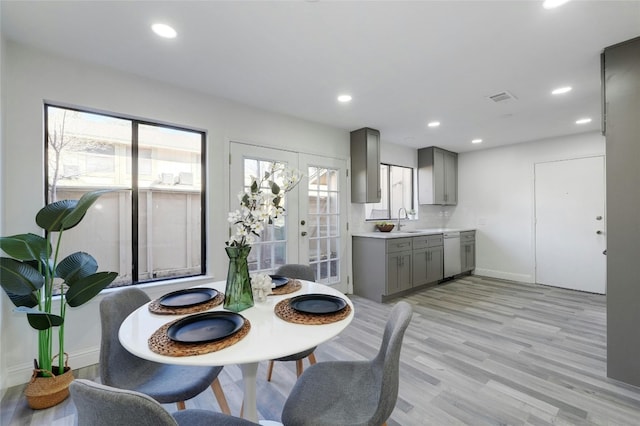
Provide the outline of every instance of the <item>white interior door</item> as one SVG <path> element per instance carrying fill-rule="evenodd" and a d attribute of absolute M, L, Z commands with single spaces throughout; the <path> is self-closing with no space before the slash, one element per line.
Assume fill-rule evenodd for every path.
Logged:
<path fill-rule="evenodd" d="M 347 234 L 347 194 L 346 161 L 342 160 L 232 142 L 230 146 L 230 210 L 239 206 L 238 193 L 247 189 L 251 182 L 249 176 L 261 174 L 264 168 L 274 161 L 285 163 L 301 171 L 303 178 L 297 187 L 286 195 L 284 200 L 285 214 L 284 218 L 268 228 L 253 246 L 250 256 L 250 270 L 254 272 L 261 271 L 272 274 L 280 265 L 287 263 L 297 263 L 308 264 L 316 270 L 316 282 L 328 284 L 344 292 L 348 290 L 346 280 L 348 269 L 346 256 L 348 239 Z"/>
<path fill-rule="evenodd" d="M 535 164 L 535 205 L 536 281 L 542 284 L 602 294 L 606 292 L 606 260 L 603 252 L 606 248 L 605 225 L 605 201 L 604 156 L 585 158 Z"/>

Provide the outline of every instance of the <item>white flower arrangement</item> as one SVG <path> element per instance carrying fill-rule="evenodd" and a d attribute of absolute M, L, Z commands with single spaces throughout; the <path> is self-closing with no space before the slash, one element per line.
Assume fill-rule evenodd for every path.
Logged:
<path fill-rule="evenodd" d="M 265 172 L 262 178 L 251 176 L 252 182 L 249 192 L 241 191 L 238 196 L 242 208 L 229 212 L 228 221 L 235 225 L 235 232 L 227 242 L 227 246 L 238 247 L 251 245 L 261 234 L 266 224 L 272 224 L 274 220 L 284 213 L 284 208 L 281 204 L 285 193 L 293 189 L 299 182 L 302 176 L 298 170 L 291 169 L 282 164 L 272 163 L 270 170 Z"/>
<path fill-rule="evenodd" d="M 260 273 L 251 276 L 251 284 L 253 293 L 256 300 L 261 301 L 266 301 L 268 295 L 272 294 L 272 290 L 274 286 L 272 279 L 268 274 Z"/>

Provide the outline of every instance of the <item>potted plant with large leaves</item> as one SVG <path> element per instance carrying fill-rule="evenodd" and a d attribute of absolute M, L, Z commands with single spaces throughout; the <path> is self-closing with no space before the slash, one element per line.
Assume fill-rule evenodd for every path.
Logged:
<path fill-rule="evenodd" d="M 68 385 L 74 378 L 65 358 L 63 365 L 64 349 L 64 323 L 67 306 L 76 307 L 86 303 L 117 278 L 117 272 L 97 272 L 98 262 L 88 253 L 79 251 L 59 260 L 62 234 L 79 224 L 88 210 L 98 198 L 109 190 L 99 190 L 86 193 L 78 200 L 62 200 L 46 205 L 36 214 L 35 221 L 45 232 L 44 237 L 30 233 L 0 237 L 0 247 L 9 257 L 0 257 L 0 284 L 16 307 L 15 311 L 25 314 L 30 326 L 38 331 L 38 361 L 34 360 L 34 374 L 25 392 L 30 406 L 37 409 L 56 405 L 68 396 Z M 58 328 L 58 354 L 53 355 L 54 326 Z M 59 308 L 52 302 L 59 296 Z M 58 358 L 58 366 L 53 366 L 54 358 Z M 53 236 L 58 235 L 53 249 Z"/>

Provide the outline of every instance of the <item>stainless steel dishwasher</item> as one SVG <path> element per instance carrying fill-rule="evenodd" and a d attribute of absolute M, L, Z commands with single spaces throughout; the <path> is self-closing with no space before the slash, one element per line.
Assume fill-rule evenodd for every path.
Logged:
<path fill-rule="evenodd" d="M 443 234 L 444 240 L 444 278 L 448 278 L 461 273 L 461 255 L 460 232 L 446 232 Z"/>

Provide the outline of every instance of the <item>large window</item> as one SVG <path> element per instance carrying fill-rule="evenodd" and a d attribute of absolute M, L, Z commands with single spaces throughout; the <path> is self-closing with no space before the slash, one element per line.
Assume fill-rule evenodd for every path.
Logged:
<path fill-rule="evenodd" d="M 101 270 L 117 271 L 119 275 L 112 287 L 170 278 L 205 274 L 205 204 L 205 172 L 203 160 L 205 156 L 205 133 L 197 131 L 45 104 L 46 190 L 47 203 L 63 199 L 78 199 L 86 192 L 97 189 L 112 189 L 113 191 L 102 196 L 91 209 L 82 223 L 65 235 L 63 254 L 80 249 L 91 253 L 97 260 Z"/>
<path fill-rule="evenodd" d="M 381 199 L 380 203 L 367 203 L 365 206 L 367 220 L 397 219 L 399 214 L 401 218 L 407 217 L 406 213 L 413 210 L 413 169 L 408 167 L 398 166 L 386 164 L 380 164 L 380 171 Z"/>

